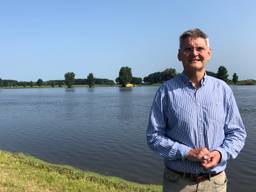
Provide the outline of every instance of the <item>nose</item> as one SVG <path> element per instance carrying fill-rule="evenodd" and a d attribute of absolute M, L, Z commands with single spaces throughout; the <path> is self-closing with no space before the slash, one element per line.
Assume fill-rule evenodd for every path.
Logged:
<path fill-rule="evenodd" d="M 192 49 L 192 54 L 193 56 L 197 56 L 198 54 L 198 53 L 197 49 L 193 48 L 195 49 Z"/>

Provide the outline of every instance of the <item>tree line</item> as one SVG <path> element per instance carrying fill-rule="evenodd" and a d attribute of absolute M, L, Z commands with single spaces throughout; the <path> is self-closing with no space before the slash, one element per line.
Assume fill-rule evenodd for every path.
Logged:
<path fill-rule="evenodd" d="M 229 76 L 227 68 L 224 66 L 220 66 L 217 72 L 206 71 L 207 75 L 215 77 L 220 79 L 230 84 L 237 84 L 239 81 L 239 84 L 252 85 L 256 84 L 256 80 L 250 80 L 238 81 L 238 77 L 237 73 L 233 73 L 232 78 L 232 79 L 227 78 L 229 77 Z M 174 68 L 168 68 L 164 70 L 159 72 L 154 72 L 143 78 L 143 84 L 158 84 L 168 80 L 172 78 L 178 74 Z M 116 82 L 122 86 L 125 87 L 128 83 L 141 84 L 142 84 L 142 78 L 137 77 L 133 77 L 132 74 L 131 68 L 127 67 L 122 67 L 119 72 L 119 77 L 116 78 Z"/>
<path fill-rule="evenodd" d="M 83 79 L 75 79 L 75 72 L 68 72 L 64 74 L 64 80 L 55 80 L 43 81 L 40 77 L 36 82 L 30 81 L 3 80 L 0 77 L 0 87 L 33 87 L 37 86 L 40 87 L 44 86 L 59 87 L 67 86 L 69 88 L 75 85 L 88 85 L 89 87 L 93 87 L 96 85 L 107 85 L 112 86 L 118 84 L 123 87 L 125 87 L 129 84 L 134 84 L 138 85 L 145 84 L 158 84 L 168 80 L 172 78 L 177 75 L 176 69 L 172 68 L 168 68 L 164 70 L 159 72 L 155 72 L 148 75 L 143 78 L 139 77 L 134 77 L 132 74 L 132 70 L 129 66 L 125 66 L 120 68 L 118 77 L 115 79 L 115 83 L 113 80 L 98 78 L 94 77 L 93 73 L 88 74 L 87 78 Z M 220 66 L 217 72 L 205 71 L 209 75 L 221 79 L 226 82 L 236 84 L 238 83 L 238 77 L 237 73 L 232 74 L 232 79 L 227 78 L 229 77 L 228 71 L 225 66 Z M 239 84 L 256 84 L 256 80 L 244 80 Z"/>
<path fill-rule="evenodd" d="M 115 82 L 112 80 L 107 79 L 103 78 L 94 78 L 92 73 L 89 74 L 87 78 L 88 79 L 75 79 L 75 75 L 73 72 L 69 72 L 64 75 L 64 80 L 52 80 L 44 81 L 40 78 L 36 81 L 35 82 L 31 81 L 23 81 L 0 79 L 0 87 L 41 87 L 45 86 L 50 87 L 65 87 L 63 86 L 71 87 L 74 85 L 87 85 L 90 87 L 94 86 L 95 84 L 100 85 L 107 85 L 111 86 L 115 85 Z"/>
<path fill-rule="evenodd" d="M 215 77 L 224 81 L 230 84 L 252 85 L 256 84 L 256 80 L 251 80 L 253 79 L 239 81 L 239 77 L 238 77 L 237 73 L 233 73 L 231 79 L 228 78 L 229 76 L 227 68 L 224 66 L 220 66 L 217 71 L 216 73 L 211 71 L 206 71 L 207 75 Z M 151 73 L 143 79 L 144 83 L 154 84 L 155 83 L 161 83 L 169 79 L 170 79 L 176 75 L 177 75 L 175 69 L 170 68 L 160 72 Z"/>

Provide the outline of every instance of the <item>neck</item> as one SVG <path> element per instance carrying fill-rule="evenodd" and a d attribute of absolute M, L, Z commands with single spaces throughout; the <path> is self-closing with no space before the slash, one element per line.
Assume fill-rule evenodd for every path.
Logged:
<path fill-rule="evenodd" d="M 188 71 L 184 70 L 184 72 L 187 76 L 192 82 L 192 84 L 197 90 L 201 85 L 201 81 L 204 77 L 205 73 L 205 69 L 198 71 Z"/>

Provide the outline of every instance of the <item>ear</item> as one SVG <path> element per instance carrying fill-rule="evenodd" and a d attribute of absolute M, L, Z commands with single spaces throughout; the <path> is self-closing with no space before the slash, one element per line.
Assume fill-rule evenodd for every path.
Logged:
<path fill-rule="evenodd" d="M 212 56 L 212 51 L 210 47 L 208 50 L 208 60 L 210 60 Z"/>
<path fill-rule="evenodd" d="M 177 57 L 180 62 L 181 60 L 181 52 L 179 48 L 178 52 Z"/>

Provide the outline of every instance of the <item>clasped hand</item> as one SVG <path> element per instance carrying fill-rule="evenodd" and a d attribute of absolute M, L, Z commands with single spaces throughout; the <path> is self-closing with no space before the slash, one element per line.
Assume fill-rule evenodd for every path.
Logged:
<path fill-rule="evenodd" d="M 201 162 L 201 166 L 206 169 L 210 169 L 214 167 L 220 162 L 221 156 L 220 152 L 215 150 L 216 151 L 210 151 L 206 148 L 195 148 L 190 150 L 186 158 L 191 161 Z"/>

